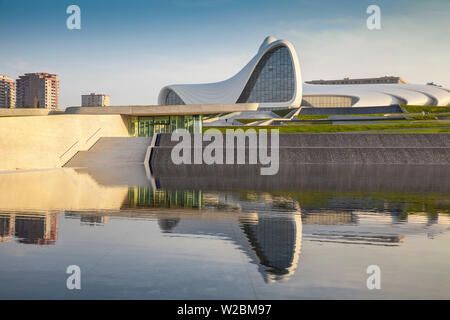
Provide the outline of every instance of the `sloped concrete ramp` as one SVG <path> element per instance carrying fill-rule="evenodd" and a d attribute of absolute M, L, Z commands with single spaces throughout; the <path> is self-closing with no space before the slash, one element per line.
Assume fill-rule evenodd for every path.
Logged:
<path fill-rule="evenodd" d="M 97 167 L 112 166 L 131 165 L 144 164 L 144 162 L 147 150 L 151 142 L 151 138 L 143 137 L 103 137 L 98 140 L 89 150 L 76 153 L 74 157 L 67 162 L 63 167 L 73 167 L 84 168 Z"/>

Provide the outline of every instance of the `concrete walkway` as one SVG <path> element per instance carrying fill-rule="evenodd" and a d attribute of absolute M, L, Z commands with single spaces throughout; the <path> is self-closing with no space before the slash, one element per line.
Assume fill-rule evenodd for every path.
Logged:
<path fill-rule="evenodd" d="M 147 150 L 151 142 L 151 138 L 143 137 L 102 137 L 87 151 L 80 151 L 63 166 L 66 167 L 96 167 L 139 164 L 143 164 L 144 162 Z"/>

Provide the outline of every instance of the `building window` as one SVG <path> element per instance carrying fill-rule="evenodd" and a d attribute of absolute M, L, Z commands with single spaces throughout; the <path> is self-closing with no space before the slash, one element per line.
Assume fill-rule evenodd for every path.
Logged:
<path fill-rule="evenodd" d="M 326 95 L 303 95 L 303 99 L 301 105 L 301 106 L 312 107 L 350 107 L 357 102 L 358 99 L 348 96 Z"/>
<path fill-rule="evenodd" d="M 133 136 L 150 137 L 158 133 L 171 133 L 178 129 L 185 129 L 191 133 L 202 133 L 202 115 L 187 115 L 183 116 L 179 115 L 180 116 L 168 116 L 150 117 L 146 116 L 136 117 L 130 117 L 129 130 L 130 135 Z"/>
<path fill-rule="evenodd" d="M 270 50 L 263 56 L 254 70 L 251 76 L 239 98 L 237 103 L 253 102 L 257 103 L 272 102 L 284 102 L 292 100 L 295 88 L 295 77 L 292 59 L 289 50 L 283 46 L 279 46 Z"/>
<path fill-rule="evenodd" d="M 165 100 L 165 104 L 168 105 L 182 105 L 186 104 L 184 102 L 173 90 L 169 89 L 168 93 Z"/>

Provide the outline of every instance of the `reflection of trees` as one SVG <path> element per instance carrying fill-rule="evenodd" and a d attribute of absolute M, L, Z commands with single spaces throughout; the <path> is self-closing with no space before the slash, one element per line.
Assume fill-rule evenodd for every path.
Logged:
<path fill-rule="evenodd" d="M 434 215 L 438 213 L 445 213 L 450 214 L 450 209 L 449 194 L 433 193 L 411 193 L 389 192 L 362 192 L 340 191 L 302 191 L 300 192 L 275 192 L 272 194 L 296 200 L 300 205 L 302 209 L 312 210 L 320 208 L 328 208 L 331 210 L 339 210 L 339 208 L 362 210 L 366 209 L 371 210 L 376 210 L 380 212 L 388 212 L 392 214 L 398 215 L 399 219 L 404 219 L 408 214 L 419 213 L 424 213 L 430 215 Z"/>

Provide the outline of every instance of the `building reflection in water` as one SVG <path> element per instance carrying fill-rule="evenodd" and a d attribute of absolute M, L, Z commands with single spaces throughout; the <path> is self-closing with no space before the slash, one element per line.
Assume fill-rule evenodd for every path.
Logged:
<path fill-rule="evenodd" d="M 290 278 L 294 273 L 298 266 L 301 251 L 302 235 L 302 222 L 300 214 L 294 213 L 290 216 L 285 216 L 277 218 L 269 218 L 257 213 L 257 219 L 251 221 L 240 219 L 241 228 L 250 246 L 245 243 L 240 242 L 239 245 L 243 248 L 245 252 L 258 266 L 260 272 L 266 282 L 270 283 L 275 281 L 286 280 Z"/>
<path fill-rule="evenodd" d="M 137 208 L 141 207 L 148 208 L 191 208 L 202 209 L 202 191 L 194 191 L 190 190 L 182 191 L 170 191 L 155 189 L 148 187 L 129 187 L 128 196 L 121 208 Z"/>
<path fill-rule="evenodd" d="M 168 191 L 154 190 L 144 187 L 130 188 L 129 197 L 124 203 L 123 209 L 179 208 L 196 210 L 202 208 L 203 212 L 196 214 L 174 214 L 170 211 L 156 213 L 161 231 L 166 234 L 193 235 L 210 235 L 229 239 L 247 255 L 252 263 L 256 264 L 265 281 L 270 282 L 288 279 L 295 271 L 298 265 L 300 255 L 302 234 L 302 225 L 301 216 L 296 203 L 289 199 L 275 201 L 269 195 L 269 199 L 256 199 L 256 201 L 243 201 L 233 196 L 222 196 L 212 193 L 208 193 L 204 200 L 202 191 Z M 223 220 L 233 222 L 231 229 L 229 224 L 216 223 Z M 238 210 L 238 214 L 226 211 L 227 209 Z"/>
<path fill-rule="evenodd" d="M 14 232 L 14 216 L 12 215 L 0 214 L 0 242 L 8 242 L 13 238 Z"/>
<path fill-rule="evenodd" d="M 387 246 L 398 246 L 404 241 L 405 235 L 399 234 L 399 229 L 394 226 L 401 223 L 429 226 L 437 223 L 441 217 L 438 213 L 408 215 L 411 211 L 399 202 L 375 201 L 358 198 L 357 202 L 341 197 L 332 197 L 324 201 L 308 201 L 302 206 L 301 200 L 287 195 L 283 196 L 265 192 L 228 192 L 176 191 L 155 190 L 150 187 L 130 187 L 119 210 L 95 212 L 79 211 L 65 211 L 65 219 L 78 219 L 83 224 L 94 226 L 105 226 L 111 216 L 128 217 L 143 219 L 156 219 L 163 235 L 206 235 L 229 240 L 247 256 L 250 262 L 256 265 L 265 282 L 270 283 L 289 279 L 299 267 L 302 245 L 305 241 L 330 243 Z M 56 243 L 58 233 L 57 213 L 21 213 L 0 213 L 0 242 L 7 242 L 14 239 L 22 243 L 43 245 Z M 423 228 L 402 229 L 402 232 L 423 232 Z"/>
<path fill-rule="evenodd" d="M 289 279 L 299 266 L 302 241 L 321 242 L 328 242 L 352 245 L 397 246 L 404 242 L 405 235 L 378 229 L 359 229 L 361 223 L 372 226 L 379 225 L 388 227 L 408 219 L 408 214 L 399 220 L 400 215 L 404 215 L 404 210 L 391 208 L 388 203 L 384 203 L 384 209 L 372 203 L 363 206 L 372 207 L 374 211 L 360 211 L 361 203 L 355 203 L 355 207 L 344 209 L 348 204 L 347 199 L 340 199 L 342 210 L 337 206 L 320 203 L 300 209 L 301 204 L 296 199 L 260 192 L 225 192 L 221 193 L 193 191 L 162 191 L 143 187 L 141 188 L 130 188 L 128 199 L 124 202 L 123 209 L 148 210 L 156 214 L 161 232 L 166 234 L 189 235 L 206 235 L 220 237 L 230 240 L 249 257 L 250 261 L 258 266 L 259 271 L 266 282 L 271 282 Z M 435 217 L 431 218 L 427 215 L 421 215 L 420 222 L 425 219 L 427 224 L 438 221 Z M 186 210 L 153 211 L 155 208 L 182 209 Z M 227 223 L 217 223 L 230 220 L 232 227 Z M 193 214 L 189 209 L 195 210 Z"/>
<path fill-rule="evenodd" d="M 55 244 L 58 236 L 58 213 L 21 213 L 0 213 L 0 241 L 3 242 L 10 241 L 14 237 L 18 242 L 26 244 L 47 245 Z"/>
<path fill-rule="evenodd" d="M 108 223 L 109 219 L 109 216 L 105 215 L 89 214 L 84 214 L 79 212 L 67 211 L 65 213 L 65 218 L 72 219 L 79 219 L 81 224 L 83 225 L 96 226 L 103 226 Z"/>

